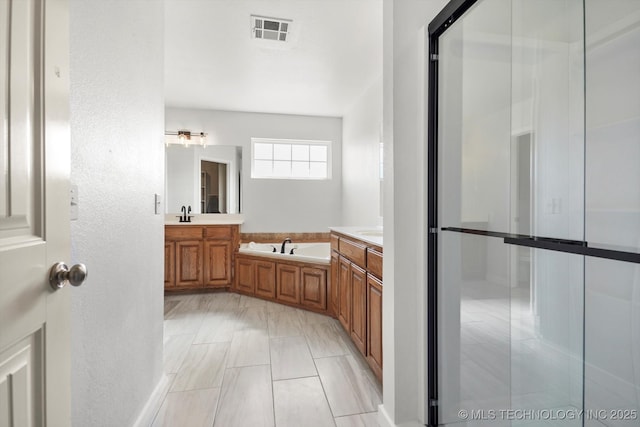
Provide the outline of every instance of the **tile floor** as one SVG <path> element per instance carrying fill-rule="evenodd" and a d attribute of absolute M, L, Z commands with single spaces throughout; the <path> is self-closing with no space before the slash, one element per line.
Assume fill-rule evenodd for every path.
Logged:
<path fill-rule="evenodd" d="M 381 387 L 339 323 L 329 317 L 262 300 L 231 293 L 170 296 L 165 297 L 164 348 L 164 368 L 169 379 L 168 392 L 151 426 L 266 427 L 326 427 L 377 426 L 377 407 L 381 402 Z"/>

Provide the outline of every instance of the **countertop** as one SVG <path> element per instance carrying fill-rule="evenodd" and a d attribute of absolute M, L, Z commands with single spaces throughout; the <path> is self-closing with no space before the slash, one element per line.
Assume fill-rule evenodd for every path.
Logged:
<path fill-rule="evenodd" d="M 353 226 L 343 227 L 340 226 L 336 227 L 328 227 L 331 230 L 371 244 L 383 247 L 383 238 L 382 234 L 383 230 L 382 226 Z"/>
<path fill-rule="evenodd" d="M 180 213 L 176 213 L 174 214 L 165 214 L 165 225 L 218 225 L 231 225 L 244 223 L 244 218 L 242 214 L 200 214 L 192 215 L 191 222 L 179 222 Z"/>

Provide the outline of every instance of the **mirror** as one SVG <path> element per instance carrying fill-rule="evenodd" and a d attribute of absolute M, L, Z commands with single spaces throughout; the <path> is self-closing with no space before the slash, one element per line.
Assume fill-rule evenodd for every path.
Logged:
<path fill-rule="evenodd" d="M 230 214 L 236 214 L 241 212 L 241 189 L 242 147 L 215 145 L 205 147 L 195 146 L 168 145 L 165 150 L 166 179 L 165 190 L 165 213 L 180 213 L 181 206 L 191 206 L 193 214 L 215 213 Z"/>

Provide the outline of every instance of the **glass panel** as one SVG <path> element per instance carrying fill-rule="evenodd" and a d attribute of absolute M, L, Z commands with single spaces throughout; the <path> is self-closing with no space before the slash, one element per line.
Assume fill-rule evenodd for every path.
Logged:
<path fill-rule="evenodd" d="M 304 145 L 294 144 L 296 145 L 292 145 L 292 160 L 301 160 L 308 161 L 309 159 L 309 147 L 308 145 Z"/>
<path fill-rule="evenodd" d="M 313 161 L 319 161 L 326 162 L 328 159 L 328 147 L 323 145 L 311 145 L 310 148 L 310 160 Z"/>
<path fill-rule="evenodd" d="M 582 0 L 542 1 L 512 0 L 512 53 L 511 172 L 510 231 L 514 233 L 577 240 L 584 239 L 584 79 L 583 60 L 584 48 Z M 567 426 L 582 425 L 580 414 L 582 407 L 584 258 L 580 256 L 513 246 L 511 250 L 510 274 L 511 292 L 511 347 L 512 409 L 533 415 L 534 419 L 513 419 L 512 426 L 548 421 L 544 417 L 552 417 Z"/>
<path fill-rule="evenodd" d="M 270 160 L 255 160 L 254 165 L 254 177 L 269 177 L 273 175 L 273 162 Z"/>
<path fill-rule="evenodd" d="M 291 175 L 291 162 L 289 161 L 274 161 L 273 164 L 274 172 L 274 176 L 279 177 L 290 177 Z"/>
<path fill-rule="evenodd" d="M 307 161 L 303 162 L 297 161 L 293 161 L 292 164 L 292 177 L 309 177 L 309 173 L 310 171 L 309 166 L 309 162 Z"/>
<path fill-rule="evenodd" d="M 309 176 L 313 178 L 321 178 L 323 179 L 328 177 L 328 167 L 327 163 L 323 162 L 311 162 L 309 166 L 310 167 Z"/>
<path fill-rule="evenodd" d="M 439 226 L 580 240 L 584 239 L 584 94 L 582 1 L 483 0 L 477 3 L 439 38 L 438 130 Z M 438 348 L 439 422 L 446 425 L 488 422 L 493 426 L 546 425 L 554 420 L 568 426 L 581 425 L 583 350 L 584 257 L 507 245 L 499 238 L 444 231 L 438 236 Z"/>
<path fill-rule="evenodd" d="M 261 159 L 265 160 L 269 159 L 273 159 L 273 144 L 259 143 L 255 143 L 253 147 L 253 153 L 254 159 Z"/>
<path fill-rule="evenodd" d="M 289 144 L 274 144 L 274 159 L 277 160 L 291 160 L 291 145 Z"/>
<path fill-rule="evenodd" d="M 586 218 L 585 234 L 590 246 L 612 246 L 627 251 L 637 251 L 640 247 L 640 108 L 640 2 L 627 0 L 585 0 L 586 63 L 586 171 L 585 194 Z M 604 426 L 630 426 L 639 424 L 640 398 L 640 266 L 632 264 L 589 258 L 586 263 L 585 344 L 585 409 L 590 412 L 601 411 L 607 415 L 619 415 L 619 420 L 609 417 L 591 425 Z"/>
<path fill-rule="evenodd" d="M 270 21 L 266 20 L 265 22 L 264 20 L 264 26 L 265 30 L 271 30 L 278 31 L 279 27 L 279 22 L 275 21 Z"/>
<path fill-rule="evenodd" d="M 264 35 L 263 39 L 276 40 L 278 39 L 278 32 L 269 31 L 265 30 L 263 33 Z"/>
<path fill-rule="evenodd" d="M 511 134 L 510 127 L 511 99 L 510 0 L 485 0 L 478 3 L 440 37 L 439 82 L 439 217 L 441 226 L 505 232 L 509 230 L 510 165 L 509 161 Z M 438 305 L 439 423 L 453 424 L 487 419 L 500 410 L 510 408 L 510 303 L 509 248 L 501 239 L 448 232 L 442 232 L 438 240 Z M 511 425 L 499 417 L 492 420 L 492 426 Z"/>

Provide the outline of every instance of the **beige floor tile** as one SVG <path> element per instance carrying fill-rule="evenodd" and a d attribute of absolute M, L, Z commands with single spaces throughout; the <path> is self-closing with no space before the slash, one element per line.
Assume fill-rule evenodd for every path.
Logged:
<path fill-rule="evenodd" d="M 273 380 L 277 380 L 316 376 L 317 374 L 316 368 L 304 336 L 296 337 L 283 337 L 270 339 L 270 349 Z"/>
<path fill-rule="evenodd" d="M 329 316 L 309 311 L 308 310 L 296 309 L 296 312 L 302 324 L 305 325 L 332 322 L 334 319 Z"/>
<path fill-rule="evenodd" d="M 171 389 L 173 391 L 179 391 L 220 387 L 221 386 L 224 373 L 226 356 L 229 348 L 229 343 L 213 343 L 211 344 L 202 344 L 192 345 L 173 382 Z"/>
<path fill-rule="evenodd" d="M 230 342 L 233 337 L 233 333 L 240 329 L 239 316 L 243 310 L 238 308 L 231 308 L 227 307 L 208 312 L 204 316 L 201 324 L 194 339 L 194 344 L 221 342 Z"/>
<path fill-rule="evenodd" d="M 227 361 L 227 367 L 238 367 L 258 365 L 270 365 L 269 342 L 269 338 L 267 332 L 262 330 L 235 331 L 231 344 Z"/>
<path fill-rule="evenodd" d="M 203 320 L 203 315 L 200 313 L 193 313 L 177 311 L 174 309 L 168 318 L 165 319 L 164 324 L 164 335 L 167 336 L 175 335 L 194 334 L 198 332 Z"/>
<path fill-rule="evenodd" d="M 269 337 L 300 336 L 304 335 L 300 321 L 296 313 L 291 311 L 278 311 L 280 312 L 269 313 L 268 318 Z"/>
<path fill-rule="evenodd" d="M 242 307 L 266 307 L 268 301 L 260 299 L 244 295 L 240 296 L 239 306 Z"/>
<path fill-rule="evenodd" d="M 234 293 L 222 292 L 219 292 L 211 294 L 210 301 L 208 306 L 210 311 L 215 311 L 221 309 L 231 309 L 238 308 L 240 300 L 240 295 Z"/>
<path fill-rule="evenodd" d="M 348 416 L 340 417 L 335 418 L 336 426 L 339 427 L 378 427 L 378 414 L 379 413 L 375 412 L 368 413 Z"/>
<path fill-rule="evenodd" d="M 266 301 L 266 306 L 268 314 L 269 313 L 284 311 L 298 312 L 296 311 L 299 310 L 295 308 L 287 305 L 271 301 Z"/>
<path fill-rule="evenodd" d="M 219 396 L 220 389 L 217 388 L 213 389 L 198 390 L 168 393 L 152 425 L 154 427 L 171 427 L 178 426 L 201 427 L 210 427 L 214 420 L 215 410 Z"/>
<path fill-rule="evenodd" d="M 323 389 L 318 377 L 309 377 L 307 378 L 302 378 L 278 381 L 273 381 L 273 393 L 275 413 L 275 418 L 277 427 L 335 427 L 335 423 L 324 393 Z"/>
<path fill-rule="evenodd" d="M 334 416 L 340 416 L 357 414 L 376 411 L 378 406 L 381 402 L 381 397 L 362 370 L 352 355 L 315 359 L 316 366 Z"/>
<path fill-rule="evenodd" d="M 214 427 L 274 427 L 272 384 L 269 365 L 238 368 L 230 368 L 226 370 L 215 420 Z"/>
<path fill-rule="evenodd" d="M 350 350 L 343 340 L 336 326 L 333 322 L 321 322 L 319 323 L 307 324 L 303 326 L 304 331 L 308 341 L 311 352 L 314 358 L 326 357 L 350 354 Z"/>
<path fill-rule="evenodd" d="M 193 334 L 186 334 L 184 335 L 168 335 L 164 337 L 163 358 L 164 356 L 164 373 L 177 373 L 188 352 L 195 335 Z"/>
<path fill-rule="evenodd" d="M 268 320 L 266 306 L 250 306 L 246 307 L 241 307 L 238 319 L 239 330 L 258 330 L 258 329 L 267 331 L 268 327 Z"/>

